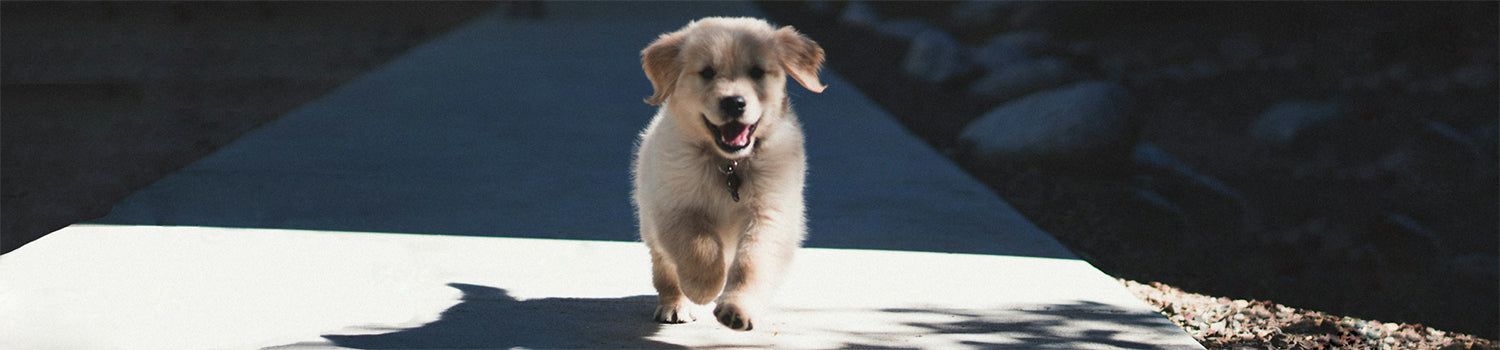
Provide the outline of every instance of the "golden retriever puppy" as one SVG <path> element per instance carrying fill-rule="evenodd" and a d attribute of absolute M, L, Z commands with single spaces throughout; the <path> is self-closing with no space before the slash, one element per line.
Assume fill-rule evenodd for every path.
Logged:
<path fill-rule="evenodd" d="M 693 21 L 678 31 L 662 35 L 642 51 L 642 66 L 655 91 L 645 102 L 661 107 L 640 136 L 633 165 L 634 188 L 633 195 L 642 240 L 648 246 L 653 262 L 653 282 L 660 299 L 653 318 L 662 323 L 683 323 L 696 320 L 691 308 L 717 301 L 713 314 L 724 325 L 737 330 L 750 330 L 766 307 L 767 298 L 806 234 L 803 193 L 806 165 L 802 130 L 785 93 L 788 75 L 810 91 L 821 92 L 825 88 L 816 77 L 824 58 L 822 47 L 790 27 L 775 28 L 758 18 L 714 18 Z"/>

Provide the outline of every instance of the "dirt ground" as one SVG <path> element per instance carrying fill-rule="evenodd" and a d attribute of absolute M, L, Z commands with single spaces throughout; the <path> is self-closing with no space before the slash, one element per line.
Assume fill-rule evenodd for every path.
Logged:
<path fill-rule="evenodd" d="M 230 142 L 242 134 L 378 66 L 406 50 L 495 6 L 487 2 L 44 2 L 7 2 L 0 3 L 0 100 L 1 182 L 0 254 L 65 226 L 105 215 L 114 202 Z"/>

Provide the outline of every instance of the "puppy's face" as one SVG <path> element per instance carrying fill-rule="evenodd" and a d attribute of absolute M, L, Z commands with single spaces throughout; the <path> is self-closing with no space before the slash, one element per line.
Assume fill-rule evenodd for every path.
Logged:
<path fill-rule="evenodd" d="M 762 20 L 747 18 L 706 18 L 688 24 L 681 30 L 663 35 L 642 52 L 642 66 L 656 91 L 646 102 L 653 105 L 665 104 L 671 117 L 687 136 L 714 146 L 723 157 L 735 159 L 750 155 L 757 141 L 783 118 L 787 107 L 786 80 L 789 75 L 811 91 L 820 92 L 825 88 L 818 80 L 816 74 L 823 60 L 823 50 L 814 42 L 789 27 L 776 29 Z"/>

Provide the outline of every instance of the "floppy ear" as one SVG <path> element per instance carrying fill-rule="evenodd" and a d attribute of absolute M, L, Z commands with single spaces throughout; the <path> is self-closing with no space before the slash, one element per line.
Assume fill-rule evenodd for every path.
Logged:
<path fill-rule="evenodd" d="M 680 31 L 662 35 L 642 51 L 641 56 L 643 70 L 654 87 L 654 94 L 644 101 L 650 105 L 660 105 L 672 92 L 676 84 L 677 77 L 681 75 L 682 65 L 679 56 L 685 35 Z"/>
<path fill-rule="evenodd" d="M 827 87 L 819 81 L 817 74 L 821 67 L 824 60 L 824 50 L 815 42 L 798 32 L 792 26 L 786 26 L 777 30 L 775 38 L 783 68 L 785 68 L 793 78 L 810 91 L 820 93 Z"/>

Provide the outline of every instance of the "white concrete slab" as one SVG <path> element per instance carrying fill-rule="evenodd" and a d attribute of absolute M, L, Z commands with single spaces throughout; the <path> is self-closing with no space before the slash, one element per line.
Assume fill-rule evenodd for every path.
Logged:
<path fill-rule="evenodd" d="M 658 325 L 649 319 L 654 306 L 647 254 L 642 244 L 622 242 L 224 228 L 74 225 L 0 258 L 0 349 L 86 349 L 389 348 L 669 348 L 680 347 L 865 348 L 1198 348 L 1192 339 L 1161 316 L 1145 309 L 1127 292 L 1080 260 L 1007 256 L 804 248 L 776 299 L 781 309 L 754 332 L 731 332 L 706 316 L 686 325 Z"/>
<path fill-rule="evenodd" d="M 131 226 L 73 226 L 0 257 L 0 348 L 209 348 L 286 347 L 421 348 L 860 347 L 1197 347 L 1189 336 L 1041 231 L 983 186 L 922 143 L 832 71 L 825 71 L 826 93 L 813 94 L 793 85 L 792 96 L 809 136 L 809 247 L 888 250 L 807 249 L 793 267 L 778 304 L 786 310 L 748 334 L 730 332 L 711 321 L 665 327 L 649 321 L 653 300 L 646 255 L 638 242 L 629 197 L 629 160 L 634 139 L 654 111 L 640 102 L 651 90 L 639 67 L 638 51 L 661 33 L 677 29 L 690 19 L 710 15 L 759 15 L 747 3 L 548 3 L 544 20 L 516 20 L 490 13 L 407 54 L 130 196 L 99 222 Z"/>

